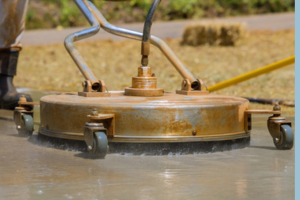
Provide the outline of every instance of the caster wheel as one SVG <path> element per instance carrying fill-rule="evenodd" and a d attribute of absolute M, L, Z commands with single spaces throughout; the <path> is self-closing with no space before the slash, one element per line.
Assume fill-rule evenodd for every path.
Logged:
<path fill-rule="evenodd" d="M 107 153 L 108 149 L 108 142 L 106 134 L 104 132 L 98 131 L 99 132 L 95 132 L 94 135 L 92 150 L 90 151 L 90 155 L 94 158 L 100 158 L 104 159 Z"/>
<path fill-rule="evenodd" d="M 280 138 L 274 138 L 273 141 L 277 149 L 284 150 L 288 150 L 292 148 L 293 147 L 294 139 L 294 135 L 292 129 L 289 125 L 281 125 L 280 128 Z"/>
<path fill-rule="evenodd" d="M 19 129 L 17 129 L 20 136 L 31 136 L 34 130 L 34 124 L 32 116 L 27 114 L 23 114 L 22 116 L 21 125 L 17 128 Z"/>

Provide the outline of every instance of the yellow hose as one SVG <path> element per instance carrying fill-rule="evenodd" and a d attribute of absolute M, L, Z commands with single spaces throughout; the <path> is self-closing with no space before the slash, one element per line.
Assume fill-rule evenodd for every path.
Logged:
<path fill-rule="evenodd" d="M 234 85 L 252 78 L 260 75 L 263 74 L 271 72 L 271 71 L 279 69 L 295 63 L 295 56 L 293 56 L 285 59 L 271 64 L 260 68 L 249 72 L 238 76 L 234 78 L 218 83 L 215 85 L 208 87 L 207 90 L 211 92 L 215 91 Z"/>

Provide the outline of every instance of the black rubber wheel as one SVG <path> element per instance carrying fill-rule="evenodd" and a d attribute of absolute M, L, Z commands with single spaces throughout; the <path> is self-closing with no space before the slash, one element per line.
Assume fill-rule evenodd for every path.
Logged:
<path fill-rule="evenodd" d="M 288 125 L 281 125 L 280 128 L 280 138 L 276 139 L 273 139 L 273 141 L 277 149 L 284 150 L 288 150 L 293 148 L 294 140 L 294 136 L 292 128 Z"/>
<path fill-rule="evenodd" d="M 107 137 L 105 133 L 100 131 L 99 132 L 95 132 L 94 135 L 92 150 L 91 149 L 90 154 L 93 158 L 97 158 L 104 159 L 107 153 L 108 149 L 108 142 Z"/>
<path fill-rule="evenodd" d="M 20 136 L 25 136 L 23 137 L 30 136 L 33 134 L 34 128 L 34 124 L 32 116 L 27 114 L 23 114 L 22 117 L 21 126 L 19 130 L 18 128 L 18 132 Z"/>

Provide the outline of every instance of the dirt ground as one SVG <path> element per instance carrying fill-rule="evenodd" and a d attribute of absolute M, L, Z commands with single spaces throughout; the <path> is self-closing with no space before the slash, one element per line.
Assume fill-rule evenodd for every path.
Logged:
<path fill-rule="evenodd" d="M 168 39 L 166 42 L 185 65 L 196 77 L 202 79 L 207 86 L 211 86 L 217 83 L 228 79 L 249 71 L 294 55 L 295 51 L 295 37 L 294 30 L 286 30 L 284 31 L 269 31 L 251 32 L 247 40 L 240 45 L 231 47 L 209 46 L 202 46 L 194 47 L 181 45 L 179 39 Z M 20 56 L 18 74 L 15 80 L 16 86 L 48 91 L 78 91 L 82 90 L 81 83 L 84 79 L 62 44 L 44 46 L 24 47 Z M 85 60 L 98 78 L 105 81 L 108 90 L 122 90 L 126 87 L 131 86 L 131 77 L 137 75 L 137 69 L 140 65 L 140 42 L 127 40 L 114 42 L 107 40 L 106 41 L 80 42 L 76 46 Z M 266 98 L 294 99 L 295 93 L 295 66 L 292 65 L 261 76 L 216 92 L 216 94 L 232 95 L 236 96 Z M 158 78 L 158 86 L 165 89 L 165 91 L 174 91 L 180 88 L 182 78 L 159 50 L 155 47 L 151 48 L 150 63 L 152 70 Z M 271 106 L 252 104 L 252 108 L 271 108 Z M 286 113 L 294 114 L 294 108 L 283 107 Z"/>

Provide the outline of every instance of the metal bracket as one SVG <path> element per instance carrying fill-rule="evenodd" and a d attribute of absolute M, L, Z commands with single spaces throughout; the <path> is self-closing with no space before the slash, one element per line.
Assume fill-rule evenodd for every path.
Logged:
<path fill-rule="evenodd" d="M 274 139 L 276 138 L 280 138 L 280 134 L 281 128 L 280 130 L 281 125 L 289 125 L 291 128 L 292 126 L 291 122 L 285 120 L 285 117 L 281 116 L 277 117 L 271 116 L 270 118 L 269 116 L 267 123 L 268 129 L 271 135 Z"/>
<path fill-rule="evenodd" d="M 83 91 L 84 92 L 78 92 L 78 96 L 89 97 L 108 97 L 112 95 L 108 92 L 106 92 L 105 83 L 104 81 L 100 80 L 98 81 L 99 85 L 98 89 L 95 91 L 93 91 L 92 84 L 90 80 L 87 80 L 82 83 Z"/>
<path fill-rule="evenodd" d="M 20 107 L 16 107 L 20 110 L 23 110 L 21 109 L 28 111 L 29 111 L 33 110 L 33 106 L 36 105 L 40 105 L 40 103 L 38 102 L 27 102 L 25 95 L 22 95 L 19 100 L 18 102 L 19 106 Z"/>
<path fill-rule="evenodd" d="M 107 129 L 107 137 L 109 138 L 113 138 L 115 133 L 115 114 L 99 114 L 96 108 L 94 108 L 91 114 L 87 116 L 89 120 L 88 122 L 91 123 L 102 123 L 105 128 Z"/>
<path fill-rule="evenodd" d="M 99 114 L 96 108 L 94 108 L 91 113 L 90 115 L 87 115 L 88 119 L 88 121 L 84 127 L 84 137 L 85 141 L 88 146 L 89 150 L 91 150 L 93 145 L 93 142 L 94 132 L 99 131 L 105 131 L 107 138 L 113 138 L 115 133 L 115 115 L 113 114 Z"/>
<path fill-rule="evenodd" d="M 103 125 L 102 123 L 86 123 L 84 127 L 84 138 L 89 150 L 91 150 L 93 146 L 94 134 L 94 132 L 100 131 L 104 131 L 107 135 L 107 130 Z"/>
<path fill-rule="evenodd" d="M 267 114 L 280 115 L 281 113 L 281 111 L 279 110 L 247 110 L 244 112 L 245 118 L 244 116 L 245 124 L 244 122 L 245 126 L 244 124 L 245 128 L 245 131 L 247 131 L 252 129 L 252 114 Z"/>
<path fill-rule="evenodd" d="M 184 79 L 181 85 L 181 90 L 176 90 L 176 94 L 187 95 L 208 95 L 209 93 L 210 92 L 204 89 L 205 87 L 203 81 L 199 79 L 196 79 L 196 80 L 198 87 L 193 90 L 192 89 L 192 84 L 189 79 Z"/>
<path fill-rule="evenodd" d="M 274 139 L 280 137 L 280 126 L 284 124 L 291 126 L 292 126 L 291 122 L 285 120 L 285 117 L 281 116 L 281 109 L 279 105 L 277 104 L 275 104 L 273 108 L 273 110 L 247 110 L 244 112 L 245 118 L 244 116 L 245 124 L 245 131 L 251 130 L 252 129 L 251 122 L 252 121 L 251 116 L 253 114 L 273 114 L 273 116 L 270 116 L 267 121 L 267 123 L 268 129 L 271 135 Z"/>

